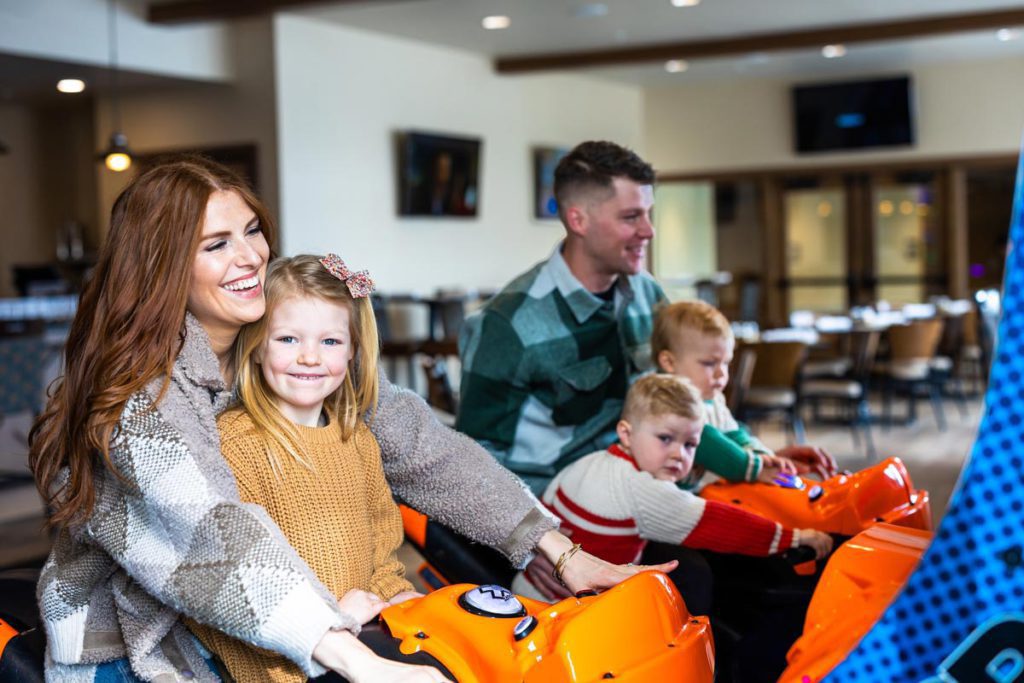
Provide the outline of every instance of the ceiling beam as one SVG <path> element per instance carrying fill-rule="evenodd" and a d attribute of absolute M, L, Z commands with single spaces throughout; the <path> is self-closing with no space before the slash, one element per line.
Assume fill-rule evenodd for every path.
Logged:
<path fill-rule="evenodd" d="M 526 55 L 496 58 L 494 64 L 497 71 L 505 74 L 653 62 L 675 59 L 697 59 L 764 52 L 782 51 L 836 44 L 875 42 L 1024 25 L 1024 9 L 924 17 L 905 20 L 823 27 L 799 31 L 747 35 L 737 37 L 655 44 L 625 48 Z"/>
<path fill-rule="evenodd" d="M 314 5 L 333 5 L 366 4 L 380 0 L 172 0 L 148 5 L 148 22 L 156 24 L 177 24 L 193 22 L 233 19 L 274 13 L 274 11 Z"/>

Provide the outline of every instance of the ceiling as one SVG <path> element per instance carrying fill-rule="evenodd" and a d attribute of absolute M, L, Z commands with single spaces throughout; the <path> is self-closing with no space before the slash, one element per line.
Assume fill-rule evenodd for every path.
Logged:
<path fill-rule="evenodd" d="M 1020 0 L 754 0 L 703 0 L 696 7 L 674 8 L 668 0 L 603 0 L 600 4 L 578 0 L 379 0 L 360 4 L 321 4 L 291 11 L 310 17 L 494 57 L 505 57 L 588 50 L 607 50 L 651 44 L 695 41 L 831 27 L 1000 10 L 1020 10 Z M 663 62 L 585 69 L 590 74 L 629 83 L 655 86 L 710 79 L 766 77 L 801 79 L 890 70 L 904 70 L 915 65 L 1016 56 L 1024 59 L 1024 38 L 1005 42 L 998 41 L 995 29 L 884 42 L 851 44 L 845 57 L 825 60 L 818 48 L 692 60 L 684 73 L 666 73 Z M 510 28 L 491 32 L 480 27 L 482 17 L 502 13 L 512 18 Z"/>
<path fill-rule="evenodd" d="M 66 102 L 74 98 L 81 98 L 109 92 L 112 86 L 113 74 L 109 68 L 76 63 L 34 58 L 0 53 L 0 103 L 9 102 L 40 104 Z M 118 73 L 118 82 L 121 90 L 136 92 L 140 90 L 187 86 L 192 87 L 205 87 L 195 81 L 179 79 L 120 69 Z M 79 94 L 61 94 L 56 89 L 57 81 L 65 78 L 77 78 L 86 82 L 86 90 Z"/>

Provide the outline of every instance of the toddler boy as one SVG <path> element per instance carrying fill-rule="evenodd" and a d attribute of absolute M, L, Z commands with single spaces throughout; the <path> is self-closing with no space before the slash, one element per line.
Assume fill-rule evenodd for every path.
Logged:
<path fill-rule="evenodd" d="M 759 556 L 771 555 L 802 544 L 812 547 L 819 558 L 831 551 L 832 539 L 826 534 L 811 529 L 788 529 L 773 521 L 731 505 L 707 501 L 675 485 L 690 473 L 705 421 L 701 399 L 689 381 L 669 375 L 648 375 L 638 380 L 628 392 L 620 422 L 615 426 L 620 443 L 585 456 L 562 470 L 548 486 L 541 500 L 562 519 L 562 529 L 587 551 L 613 563 L 637 562 L 648 540 L 722 552 Z M 512 582 L 515 592 L 537 599 L 543 599 L 522 572 Z"/>
<path fill-rule="evenodd" d="M 824 479 L 837 473 L 835 462 L 823 449 L 806 446 L 792 446 L 775 453 L 737 423 L 726 404 L 723 392 L 729 381 L 729 365 L 733 357 L 735 342 L 730 324 L 723 314 L 714 307 L 701 301 L 680 301 L 667 306 L 660 311 L 655 321 L 651 339 L 652 358 L 656 367 L 663 372 L 690 380 L 698 391 L 704 404 L 704 414 L 710 429 L 705 431 L 704 443 L 696 455 L 696 466 L 683 485 L 695 489 L 716 478 L 705 474 L 709 472 L 731 481 L 753 481 L 772 482 L 779 472 L 803 474 L 813 472 Z"/>

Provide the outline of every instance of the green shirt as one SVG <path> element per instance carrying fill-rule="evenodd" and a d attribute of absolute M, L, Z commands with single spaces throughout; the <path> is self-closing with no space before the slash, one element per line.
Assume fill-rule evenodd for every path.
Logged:
<path fill-rule="evenodd" d="M 610 301 L 589 293 L 571 273 L 558 247 L 550 258 L 513 280 L 464 325 L 459 344 L 463 367 L 457 428 L 478 441 L 504 465 L 518 474 L 540 495 L 551 477 L 564 466 L 589 453 L 606 448 L 616 440 L 614 431 L 628 386 L 651 367 L 649 341 L 655 313 L 667 300 L 659 285 L 647 273 L 617 278 Z"/>

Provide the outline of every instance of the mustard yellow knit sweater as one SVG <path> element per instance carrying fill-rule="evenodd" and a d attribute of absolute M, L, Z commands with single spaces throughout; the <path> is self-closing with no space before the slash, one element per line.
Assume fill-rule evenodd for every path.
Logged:
<path fill-rule="evenodd" d="M 387 599 L 413 586 L 404 578 L 404 566 L 397 560 L 396 551 L 403 539 L 400 513 L 384 477 L 379 447 L 368 427 L 362 421 L 349 441 L 342 441 L 340 427 L 335 419 L 326 427 L 313 428 L 297 426 L 313 471 L 287 457 L 282 458 L 283 477 L 276 476 L 266 454 L 264 442 L 255 432 L 251 420 L 244 412 L 233 410 L 218 419 L 223 454 L 236 476 L 241 501 L 264 507 L 302 559 L 310 566 L 322 583 L 338 597 L 357 587 Z M 296 683 L 308 680 L 296 665 L 278 654 L 255 647 L 192 621 L 188 626 L 210 650 L 219 656 L 237 683 L 266 681 Z"/>

